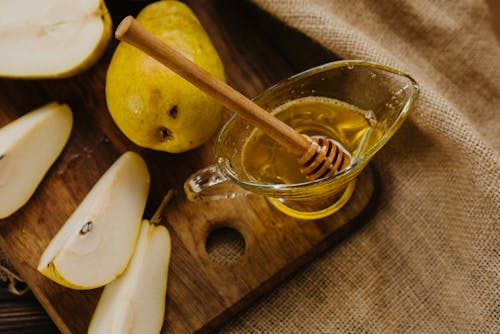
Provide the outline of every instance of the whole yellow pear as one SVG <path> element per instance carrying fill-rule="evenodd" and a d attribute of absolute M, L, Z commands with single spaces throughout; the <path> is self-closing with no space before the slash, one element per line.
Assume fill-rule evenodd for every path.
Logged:
<path fill-rule="evenodd" d="M 222 106 L 197 88 L 152 58 L 135 48 L 122 42 L 117 47 L 108 69 L 106 81 L 106 100 L 109 111 L 116 124 L 127 137 L 136 144 L 143 147 L 174 153 L 187 151 L 204 143 L 215 133 L 219 126 L 221 118 Z M 220 79 L 225 80 L 223 65 L 207 34 L 190 8 L 181 2 L 165 0 L 153 3 L 145 7 L 137 17 L 137 21 L 153 34 L 195 63 Z"/>

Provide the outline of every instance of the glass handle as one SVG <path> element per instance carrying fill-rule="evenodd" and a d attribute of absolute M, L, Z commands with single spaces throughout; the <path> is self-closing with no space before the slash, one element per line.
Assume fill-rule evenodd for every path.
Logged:
<path fill-rule="evenodd" d="M 239 187 L 231 182 L 221 173 L 219 171 L 215 165 L 211 165 L 196 172 L 187 179 L 184 184 L 184 189 L 188 199 L 191 201 L 206 200 L 212 200 L 229 199 L 249 194 L 249 192 Z"/>

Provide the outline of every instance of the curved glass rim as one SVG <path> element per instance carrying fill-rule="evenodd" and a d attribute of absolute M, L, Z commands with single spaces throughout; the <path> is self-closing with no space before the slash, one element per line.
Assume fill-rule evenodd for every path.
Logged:
<path fill-rule="evenodd" d="M 252 100 L 257 100 L 265 94 L 268 94 L 286 83 L 301 78 L 306 78 L 319 73 L 336 68 L 347 67 L 370 67 L 388 72 L 404 77 L 408 79 L 413 89 L 412 94 L 401 109 L 397 118 L 384 135 L 371 149 L 366 152 L 357 160 L 347 168 L 328 177 L 300 183 L 286 184 L 275 184 L 257 183 L 241 180 L 227 163 L 227 159 L 224 159 L 224 164 L 221 164 L 220 158 L 222 158 L 221 145 L 221 139 L 235 121 L 240 118 L 237 114 L 233 115 L 224 125 L 218 134 L 216 146 L 216 164 L 221 172 L 232 181 L 242 187 L 250 190 L 258 188 L 256 192 L 275 191 L 302 188 L 331 183 L 349 175 L 354 174 L 368 162 L 378 150 L 382 148 L 398 129 L 406 118 L 409 111 L 415 102 L 420 92 L 420 85 L 408 74 L 385 65 L 363 60 L 341 60 L 328 63 L 302 71 L 276 83 L 252 98 Z"/>

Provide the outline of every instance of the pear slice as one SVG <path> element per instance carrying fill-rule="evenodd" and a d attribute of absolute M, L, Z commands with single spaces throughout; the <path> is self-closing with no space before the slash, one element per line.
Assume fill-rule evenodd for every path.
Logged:
<path fill-rule="evenodd" d="M 67 77 L 78 73 L 90 67 L 103 53 L 111 37 L 112 25 L 110 16 L 102 0 L 1 0 L 0 5 L 0 12 L 2 16 L 0 27 L 0 76 L 27 78 Z"/>
<path fill-rule="evenodd" d="M 98 181 L 52 240 L 42 255 L 37 269 L 44 275 L 62 285 L 76 289 L 89 289 L 103 286 L 111 281 L 124 271 L 133 253 L 136 243 L 149 189 L 150 179 L 148 170 L 144 161 L 137 153 L 127 152 L 120 157 L 106 172 Z"/>
<path fill-rule="evenodd" d="M 0 219 L 10 216 L 29 200 L 51 166 L 60 154 L 69 138 L 71 132 L 73 121 L 71 109 L 65 104 L 52 103 L 28 113 L 0 129 Z"/>
<path fill-rule="evenodd" d="M 168 231 L 164 226 L 151 224 L 144 219 L 134 255 L 126 271 L 119 277 L 105 287 L 99 301 L 89 326 L 88 333 L 93 334 L 101 333 L 105 334 L 118 333 L 140 334 L 149 333 L 159 333 L 162 327 L 164 317 L 169 263 L 171 248 L 171 241 Z"/>

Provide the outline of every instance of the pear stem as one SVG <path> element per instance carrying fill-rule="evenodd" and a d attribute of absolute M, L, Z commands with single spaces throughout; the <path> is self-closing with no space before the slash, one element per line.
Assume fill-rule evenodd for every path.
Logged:
<path fill-rule="evenodd" d="M 162 201 L 155 212 L 150 220 L 150 223 L 157 225 L 161 221 L 161 217 L 160 217 L 162 212 L 165 208 L 168 203 L 170 202 L 173 197 L 174 193 L 174 189 L 170 189 L 167 193 L 163 198 Z"/>

